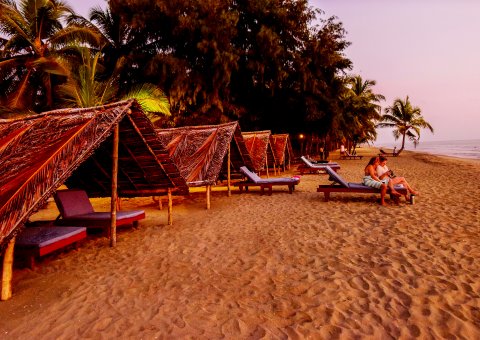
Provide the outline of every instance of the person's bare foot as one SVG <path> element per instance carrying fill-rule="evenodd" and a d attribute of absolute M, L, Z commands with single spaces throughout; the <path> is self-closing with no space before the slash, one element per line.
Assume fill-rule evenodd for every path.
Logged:
<path fill-rule="evenodd" d="M 387 203 L 385 201 L 381 201 L 380 204 L 382 206 L 387 206 Z"/>

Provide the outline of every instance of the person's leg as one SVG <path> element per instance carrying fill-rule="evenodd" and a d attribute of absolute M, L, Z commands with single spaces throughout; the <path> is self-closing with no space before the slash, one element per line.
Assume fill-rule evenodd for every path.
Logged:
<path fill-rule="evenodd" d="M 386 191 L 387 193 L 387 186 L 384 184 L 382 184 L 380 188 L 381 192 L 381 200 L 380 204 L 383 206 L 386 206 L 387 205 L 385 201 Z"/>
<path fill-rule="evenodd" d="M 418 191 L 417 193 L 408 183 L 404 177 L 396 177 L 391 179 L 391 182 L 393 182 L 393 184 L 401 184 L 405 186 L 410 193 L 414 195 L 418 195 Z"/>
<path fill-rule="evenodd" d="M 390 189 L 391 194 L 394 196 L 398 197 L 402 196 L 399 192 L 395 190 L 393 181 L 391 180 L 388 181 L 388 186 Z"/>

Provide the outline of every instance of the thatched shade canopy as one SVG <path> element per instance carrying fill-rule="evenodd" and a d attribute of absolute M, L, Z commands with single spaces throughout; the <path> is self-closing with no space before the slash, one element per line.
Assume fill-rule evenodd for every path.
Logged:
<path fill-rule="evenodd" d="M 245 141 L 246 146 L 251 158 L 253 163 L 253 171 L 258 172 L 265 169 L 266 163 L 269 167 L 273 167 L 276 164 L 271 142 L 271 130 L 264 130 L 266 131 L 242 132 L 242 135 Z"/>
<path fill-rule="evenodd" d="M 57 188 L 65 182 L 69 187 L 84 188 L 90 196 L 107 197 L 111 195 L 112 151 L 112 132 L 118 122 L 120 129 L 118 188 L 118 196 L 149 196 L 153 193 L 166 192 L 169 188 L 181 193 L 188 193 L 188 187 L 157 136 L 152 124 L 144 114 L 136 101 L 131 100 L 95 108 L 59 110 L 37 115 L 26 119 L 10 120 L 0 120 L 0 157 L 2 165 L 0 169 L 0 251 L 20 229 L 29 216 L 45 203 Z"/>
<path fill-rule="evenodd" d="M 216 182 L 222 170 L 226 169 L 226 157 L 229 145 L 231 152 L 231 162 L 233 169 L 239 171 L 241 166 L 251 166 L 252 164 L 243 140 L 238 122 L 233 122 L 218 125 L 200 126 L 191 126 L 167 129 L 156 129 L 159 138 L 167 148 L 170 156 L 174 161 L 189 186 L 196 186 L 211 185 Z"/>
<path fill-rule="evenodd" d="M 272 134 L 271 137 L 272 145 L 275 156 L 276 161 L 278 166 L 289 166 L 294 159 L 293 150 L 290 139 L 289 134 Z"/>

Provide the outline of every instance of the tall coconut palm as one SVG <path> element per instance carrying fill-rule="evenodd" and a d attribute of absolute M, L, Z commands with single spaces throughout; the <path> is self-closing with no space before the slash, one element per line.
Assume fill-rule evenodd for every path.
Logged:
<path fill-rule="evenodd" d="M 148 28 L 134 28 L 122 21 L 119 15 L 110 11 L 97 6 L 91 9 L 89 15 L 90 21 L 80 16 L 70 17 L 68 22 L 87 27 L 99 34 L 103 64 L 105 68 L 104 75 L 110 75 L 116 73 L 119 75 L 121 84 L 128 87 L 141 79 L 144 71 L 144 67 L 148 60 L 157 54 L 157 40 L 152 38 Z M 134 74 L 135 71 L 140 74 Z"/>
<path fill-rule="evenodd" d="M 363 80 L 360 75 L 348 77 L 346 80 L 346 90 L 343 100 L 345 104 L 344 117 L 344 123 L 345 136 L 353 141 L 353 148 L 355 149 L 357 143 L 365 142 L 376 139 L 376 133 L 375 124 L 381 117 L 381 108 L 378 103 L 386 98 L 383 95 L 374 93 L 373 88 L 377 83 L 373 80 Z"/>
<path fill-rule="evenodd" d="M 68 76 L 69 71 L 63 61 L 63 57 L 68 50 L 70 45 L 76 43 L 98 43 L 97 35 L 87 28 L 75 25 L 63 26 L 62 20 L 73 14 L 73 10 L 61 0 L 20 0 L 18 6 L 14 0 L 0 0 L 0 32 L 5 38 L 1 45 L 0 56 L 0 76 L 2 80 L 1 91 L 3 95 L 0 103 L 11 109 L 42 109 L 49 108 L 53 102 L 52 88 L 57 78 Z"/>
<path fill-rule="evenodd" d="M 381 127 L 386 127 L 393 128 L 393 135 L 396 141 L 401 135 L 402 139 L 402 143 L 398 154 L 405 149 L 405 141 L 407 137 L 416 145 L 419 143 L 420 137 L 420 130 L 423 128 L 428 128 L 433 133 L 434 131 L 432 126 L 424 118 L 421 114 L 421 108 L 412 106 L 408 96 L 403 100 L 397 97 L 392 106 L 385 108 L 385 113 L 381 118 L 381 122 L 376 126 Z"/>

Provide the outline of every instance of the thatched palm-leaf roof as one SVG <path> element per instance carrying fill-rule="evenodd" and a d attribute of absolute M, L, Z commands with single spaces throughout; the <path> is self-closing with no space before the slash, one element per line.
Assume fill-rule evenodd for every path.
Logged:
<path fill-rule="evenodd" d="M 272 134 L 271 137 L 272 145 L 274 152 L 276 161 L 279 166 L 290 164 L 293 160 L 294 156 L 293 155 L 293 150 L 290 139 L 289 134 Z"/>
<path fill-rule="evenodd" d="M 24 119 L 12 120 L 0 120 L 0 157 L 2 165 L 0 169 L 0 250 L 16 234 L 27 219 L 34 212 L 47 200 L 60 185 L 66 182 L 68 186 L 85 189 L 90 196 L 111 196 L 112 132 L 118 122 L 120 131 L 118 186 L 118 196 L 146 196 L 173 188 L 182 193 L 188 192 L 188 188 L 173 162 L 158 138 L 151 123 L 135 101 L 125 101 L 97 108 L 59 110 L 49 112 Z"/>
<path fill-rule="evenodd" d="M 159 138 L 167 148 L 170 155 L 179 169 L 181 174 L 186 180 L 188 185 L 210 185 L 216 182 L 226 161 L 226 157 L 229 144 L 231 147 L 231 163 L 234 169 L 238 171 L 241 166 L 251 166 L 251 161 L 242 138 L 238 122 L 225 123 L 227 124 L 203 126 L 191 126 L 167 129 L 157 129 L 157 133 Z"/>
<path fill-rule="evenodd" d="M 245 141 L 246 146 L 252 160 L 253 164 L 253 171 L 258 172 L 265 169 L 265 165 L 268 164 L 269 167 L 273 167 L 275 164 L 275 158 L 271 143 L 271 130 L 263 130 L 265 131 L 242 132 L 242 135 Z"/>

